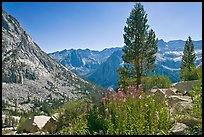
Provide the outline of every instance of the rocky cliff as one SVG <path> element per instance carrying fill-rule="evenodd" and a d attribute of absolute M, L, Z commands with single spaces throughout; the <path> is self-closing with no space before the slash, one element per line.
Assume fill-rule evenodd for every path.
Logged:
<path fill-rule="evenodd" d="M 6 12 L 2 10 L 2 83 L 2 98 L 10 101 L 18 99 L 19 102 L 24 100 L 29 97 L 30 99 L 37 98 L 44 100 L 51 96 L 54 98 L 77 98 L 91 93 L 95 93 L 100 92 L 101 89 L 80 77 L 68 70 L 68 69 L 51 58 L 44 52 L 40 48 L 32 39 L 23 29 L 15 18 Z"/>

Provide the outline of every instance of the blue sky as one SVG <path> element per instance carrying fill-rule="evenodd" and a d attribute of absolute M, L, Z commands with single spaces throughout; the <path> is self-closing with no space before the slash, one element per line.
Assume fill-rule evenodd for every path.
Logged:
<path fill-rule="evenodd" d="M 58 2 L 3 2 L 2 5 L 4 10 L 16 18 L 24 29 L 43 50 L 48 53 L 72 48 L 77 49 L 79 48 L 84 49 L 88 48 L 95 50 L 101 50 L 110 47 L 121 47 L 124 45 L 123 36 L 124 31 L 123 30 L 130 12 L 133 8 L 134 2 Z M 155 32 L 158 39 L 164 39 L 164 41 L 175 40 L 179 39 L 186 40 L 190 35 L 193 40 L 202 40 L 202 2 L 141 2 L 148 16 L 148 23 Z"/>

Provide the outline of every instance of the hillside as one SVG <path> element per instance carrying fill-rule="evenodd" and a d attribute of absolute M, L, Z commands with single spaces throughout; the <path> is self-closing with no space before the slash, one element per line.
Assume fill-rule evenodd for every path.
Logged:
<path fill-rule="evenodd" d="M 51 99 L 65 99 L 78 98 L 83 97 L 89 94 L 96 93 L 100 93 L 101 89 L 95 85 L 85 80 L 51 58 L 43 51 L 40 48 L 32 39 L 23 29 L 20 24 L 15 18 L 4 11 L 2 11 L 2 99 L 14 104 L 18 99 L 18 104 L 23 104 L 28 98 L 32 100 L 36 99 L 45 101 Z"/>

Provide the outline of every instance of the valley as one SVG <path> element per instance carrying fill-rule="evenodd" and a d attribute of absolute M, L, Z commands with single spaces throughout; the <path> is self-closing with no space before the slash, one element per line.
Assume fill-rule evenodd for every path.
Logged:
<path fill-rule="evenodd" d="M 167 41 L 157 38 L 156 34 L 147 23 L 147 16 L 142 3 L 135 3 L 131 11 L 124 27 L 123 34 L 124 45 L 116 44 L 112 47 L 108 44 L 111 38 L 114 42 L 114 36 L 110 33 L 115 30 L 118 22 L 108 15 L 106 11 L 100 12 L 104 8 L 111 10 L 111 5 L 107 8 L 108 3 L 100 7 L 99 5 L 91 3 L 90 7 L 81 13 L 88 13 L 91 6 L 97 7 L 98 9 L 86 16 L 82 16 L 78 17 L 80 10 L 86 7 L 84 3 L 55 3 L 63 6 L 53 8 L 51 3 L 37 3 L 29 5 L 28 3 L 10 3 L 4 2 L 4 6 L 2 9 L 2 121 L 2 135 L 202 135 L 202 40 L 193 40 L 189 35 L 187 40 L 174 39 Z M 78 46 L 76 43 L 80 41 L 84 44 L 90 43 L 84 39 L 90 39 L 92 44 L 84 48 L 76 48 L 72 44 Z M 57 48 L 63 46 L 64 50 L 51 52 L 44 52 L 44 47 L 51 49 Z M 20 10 L 25 8 L 29 8 L 14 17 L 9 12 Z M 109 18 L 114 20 L 114 27 L 104 29 L 103 27 L 109 24 Z M 92 45 L 106 47 L 110 46 L 110 48 L 91 50 Z M 108 16 L 107 22 L 100 18 L 104 15 Z M 69 10 L 66 14 L 59 14 L 62 10 Z M 103 14 L 97 15 L 94 19 L 94 15 L 99 12 Z M 50 14 L 52 10 L 56 10 L 55 14 Z M 38 12 L 45 8 L 48 11 Z M 102 24 L 97 27 L 98 20 Z M 13 6 L 11 11 L 7 6 Z M 36 40 L 36 36 L 40 36 L 40 39 Z M 14 9 L 22 5 L 20 9 Z M 67 45 L 71 40 L 73 43 Z M 46 38 L 42 36 L 46 33 Z M 102 28 L 102 32 L 98 31 Z"/>

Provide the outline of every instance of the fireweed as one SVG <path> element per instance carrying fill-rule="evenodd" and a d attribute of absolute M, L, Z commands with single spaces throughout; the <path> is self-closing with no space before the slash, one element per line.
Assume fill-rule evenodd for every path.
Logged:
<path fill-rule="evenodd" d="M 164 101 L 160 99 L 158 95 L 153 96 L 149 96 L 141 90 L 140 86 L 138 90 L 133 86 L 128 87 L 127 91 L 125 92 L 121 85 L 117 92 L 111 90 L 107 90 L 103 95 L 100 101 L 101 102 L 99 106 L 93 108 L 89 114 L 89 118 L 95 118 L 95 120 L 91 119 L 95 125 L 90 127 L 94 127 L 100 124 L 100 129 L 95 129 L 96 132 L 103 130 L 103 134 L 120 135 L 124 134 L 127 135 L 145 135 L 164 134 L 168 134 L 169 129 L 172 124 L 170 121 L 170 114 L 169 107 Z M 91 129 L 93 133 L 93 129 L 89 128 Z"/>
<path fill-rule="evenodd" d="M 134 86 L 129 86 L 125 92 L 121 85 L 117 92 L 111 89 L 107 90 L 100 99 L 100 103 L 96 105 L 92 105 L 87 111 L 81 111 L 81 113 L 69 120 L 68 125 L 64 126 L 60 133 L 61 134 L 78 134 L 105 135 L 146 135 L 169 134 L 168 132 L 172 125 L 170 121 L 170 113 L 169 106 L 164 100 L 160 99 L 159 95 L 152 96 L 147 94 L 141 90 L 141 84 L 137 90 Z M 80 106 L 85 103 L 81 102 L 78 107 L 81 108 Z M 78 106 L 74 105 L 75 109 Z"/>

